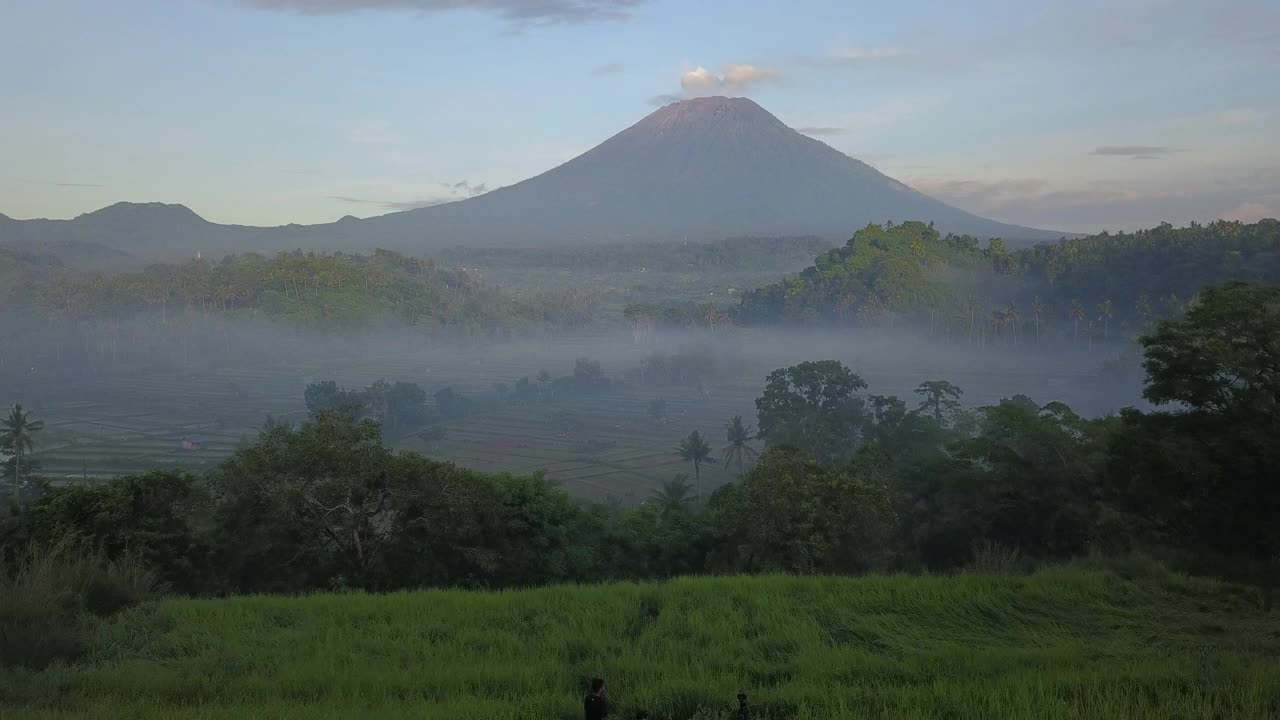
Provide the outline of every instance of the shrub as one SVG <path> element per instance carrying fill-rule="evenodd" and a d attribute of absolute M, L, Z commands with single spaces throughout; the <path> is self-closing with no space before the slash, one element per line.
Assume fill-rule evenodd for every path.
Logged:
<path fill-rule="evenodd" d="M 968 568 L 972 572 L 987 574 L 1009 574 L 1028 573 L 1034 571 L 1034 561 L 1024 555 L 1020 549 L 1003 545 L 989 540 L 985 540 L 974 544 L 973 558 Z"/>
<path fill-rule="evenodd" d="M 154 573 L 131 556 L 118 560 L 107 560 L 104 555 L 68 538 L 52 544 L 29 546 L 10 567 L 0 568 L 0 666 L 21 665 L 39 669 L 55 661 L 76 659 L 83 650 L 83 636 L 95 617 L 105 617 L 160 595 L 166 590 Z"/>

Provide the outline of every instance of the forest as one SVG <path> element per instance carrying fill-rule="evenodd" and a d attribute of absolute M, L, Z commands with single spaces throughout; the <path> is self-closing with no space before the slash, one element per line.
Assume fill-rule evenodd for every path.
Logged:
<path fill-rule="evenodd" d="M 924 380 L 910 398 L 874 394 L 863 379 L 835 360 L 806 362 L 771 372 L 756 403 L 756 421 L 728 417 L 720 433 L 693 432 L 673 450 L 693 473 L 665 481 L 646 502 L 634 507 L 578 501 L 541 475 L 484 474 L 385 446 L 379 419 L 395 420 L 423 404 L 420 391 L 399 384 L 379 390 L 383 410 L 373 411 L 368 390 L 352 395 L 329 383 L 307 390 L 312 416 L 300 425 L 268 423 L 254 440 L 208 473 L 154 471 L 90 485 L 52 487 L 37 480 L 23 463 L 41 424 L 17 406 L 2 425 L 13 487 L 21 493 L 0 527 L 8 566 L 21 566 L 24 549 L 82 543 L 115 568 L 136 562 L 160 584 L 183 594 L 210 595 L 351 588 L 379 591 L 428 587 L 500 588 L 617 579 L 656 579 L 688 574 L 761 573 L 843 574 L 954 569 L 994 552 L 1017 564 L 1146 551 L 1184 568 L 1250 581 L 1273 593 L 1280 568 L 1280 530 L 1272 520 L 1280 502 L 1270 471 L 1280 460 L 1275 442 L 1280 394 L 1280 287 L 1236 283 L 1206 288 L 1183 320 L 1161 321 L 1143 338 L 1146 396 L 1158 409 L 1088 420 L 1061 403 L 1040 404 L 1021 394 L 978 409 L 963 406 L 963 389 L 943 380 Z M 1 618 L 7 646 L 66 619 L 41 599 L 22 607 L 12 594 Z M 729 467 L 739 478 L 700 498 L 696 478 L 705 463 Z M 588 384 L 598 371 L 586 365 L 567 381 Z"/>
<path fill-rule="evenodd" d="M 844 245 L 818 257 L 814 264 L 797 275 L 744 294 L 736 316 L 743 323 L 795 323 L 876 327 L 910 326 L 972 342 L 1077 344 L 1131 339 L 1158 317 L 1177 317 L 1205 285 L 1233 280 L 1280 282 L 1280 221 L 1266 220 L 1251 224 L 1222 221 L 1176 229 L 1167 224 L 1133 233 L 1109 233 L 1040 244 L 1012 252 L 996 239 L 983 246 L 972 236 L 942 235 L 928 225 L 917 222 L 866 227 Z"/>

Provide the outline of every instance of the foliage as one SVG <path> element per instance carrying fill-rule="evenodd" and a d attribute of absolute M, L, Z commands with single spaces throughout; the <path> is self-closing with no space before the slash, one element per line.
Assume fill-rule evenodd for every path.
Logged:
<path fill-rule="evenodd" d="M 1104 477 L 1109 420 L 1086 421 L 1058 402 L 1042 407 L 1021 395 L 980 411 L 976 435 L 951 442 L 948 453 L 921 468 L 910 487 L 913 516 L 907 525 L 911 540 L 927 563 L 942 565 L 963 564 L 976 542 L 984 541 L 1018 549 L 1035 557 L 1072 557 L 1087 551 L 1099 513 L 1099 495 Z"/>
<path fill-rule="evenodd" d="M 695 480 L 700 483 L 700 465 L 706 462 L 713 462 L 711 455 L 711 448 L 709 444 L 699 431 L 694 430 L 682 440 L 677 448 L 677 452 L 682 461 L 693 463 L 695 474 Z"/>
<path fill-rule="evenodd" d="M 1136 232 L 1063 239 L 1011 252 L 995 239 L 982 251 L 973 237 L 944 237 L 921 223 L 869 227 L 859 230 L 844 246 L 817 257 L 813 265 L 797 275 L 745 294 L 734 316 L 741 323 L 837 324 L 887 328 L 903 322 L 972 342 L 1001 341 L 1015 346 L 1024 332 L 1038 342 L 1047 337 L 1062 342 L 1092 341 L 1095 326 L 1102 341 L 1125 339 L 1147 328 L 1157 318 L 1177 319 L 1202 287 L 1230 280 L 1280 283 L 1280 221 L 1272 219 L 1251 224 L 1223 221 L 1177 229 L 1167 224 Z"/>
<path fill-rule="evenodd" d="M 427 394 L 415 383 L 398 382 L 390 383 L 380 379 L 364 390 L 350 390 L 338 387 L 336 382 L 329 380 L 309 384 L 304 391 L 305 404 L 312 415 L 335 411 L 350 411 L 373 420 L 392 430 L 397 430 L 421 426 L 433 418 L 427 406 Z M 440 417 L 449 418 L 465 415 L 468 410 L 467 401 L 448 387 L 434 395 L 435 408 Z"/>
<path fill-rule="evenodd" d="M 1236 285 L 1207 291 L 1185 320 L 1163 323 L 1147 340 L 1150 399 L 1172 406 L 1160 412 L 1127 411 L 1118 418 L 1083 419 L 1062 403 L 1041 404 L 1021 395 L 980 408 L 958 408 L 961 390 L 943 380 L 923 383 L 915 409 L 898 397 L 869 394 L 863 380 L 835 360 L 804 363 L 772 372 L 757 405 L 762 457 L 750 470 L 752 428 L 740 417 L 727 422 L 724 456 L 743 476 L 695 504 L 686 478 L 676 478 L 638 508 L 578 502 L 542 475 L 486 475 L 387 447 L 369 409 L 321 410 L 300 427 L 274 424 L 203 478 L 165 472 L 126 477 L 91 487 L 52 490 L 6 522 L 3 536 L 12 544 L 49 542 L 74 533 L 112 559 L 135 553 L 164 578 L 186 592 L 293 592 L 340 587 L 386 590 L 434 586 L 506 587 L 569 581 L 661 578 L 686 573 L 771 570 L 847 573 L 876 569 L 952 569 L 990 562 L 997 547 L 1033 563 L 1140 549 L 1181 557 L 1189 565 L 1248 566 L 1239 576 L 1275 585 L 1277 496 L 1271 474 L 1280 461 L 1276 454 L 1277 295 L 1275 289 Z M 716 456 L 701 431 L 692 431 L 676 450 L 700 485 L 700 466 Z M 598 363 L 583 359 L 562 387 L 598 387 L 605 379 Z M 470 403 L 448 387 L 435 395 L 435 414 Z M 390 408 L 397 384 L 377 383 L 369 392 Z M 577 420 L 563 409 L 547 411 L 548 421 L 566 429 Z M 313 401 L 346 391 L 324 384 L 309 395 Z M 592 456 L 601 448 L 586 443 L 578 451 Z"/>
<path fill-rule="evenodd" d="M 791 446 L 768 449 L 739 485 L 730 487 L 716 496 L 711 507 L 726 535 L 722 549 L 726 568 L 734 572 L 852 573 L 887 567 L 890 559 L 891 538 L 895 524 L 890 499 L 891 462 L 882 452 L 864 448 L 850 465 L 840 468 L 821 465 Z"/>
<path fill-rule="evenodd" d="M 856 393 L 867 388 L 865 381 L 837 361 L 828 360 L 804 363 L 772 372 L 768 377 L 763 395 L 756 402 L 759 426 L 759 437 L 772 445 L 791 445 L 824 462 L 834 462 L 849 458 L 857 449 L 866 420 L 865 399 Z"/>
<path fill-rule="evenodd" d="M 1122 427 L 1112 442 L 1112 472 L 1127 481 L 1120 505 L 1129 512 L 1145 512 L 1166 538 L 1198 544 L 1214 551 L 1262 558 L 1269 563 L 1273 584 L 1280 580 L 1280 530 L 1274 520 L 1280 509 L 1280 491 L 1274 478 L 1280 459 L 1280 370 L 1280 287 L 1239 284 L 1207 288 L 1183 321 L 1161 321 L 1153 333 L 1143 338 L 1148 400 L 1171 409 L 1148 413 L 1132 410 L 1124 412 Z"/>
<path fill-rule="evenodd" d="M 960 398 L 963 394 L 962 390 L 949 382 L 945 381 L 925 381 L 914 392 L 922 397 L 919 410 L 928 412 L 938 424 L 942 424 L 949 418 L 957 413 L 961 409 Z"/>
<path fill-rule="evenodd" d="M 743 472 L 745 463 L 754 459 L 759 454 L 750 444 L 756 437 L 753 427 L 744 423 L 741 416 L 735 416 L 726 423 L 726 444 L 722 450 L 724 466 L 727 468 L 736 463 L 739 473 Z"/>
<path fill-rule="evenodd" d="M 68 537 L 54 543 L 30 545 L 8 565 L 0 568 L 0 667 L 18 665 L 40 669 L 56 661 L 74 659 L 82 654 L 93 616 L 104 617 L 160 595 L 165 588 L 145 564 L 132 557 L 111 560 Z"/>
<path fill-rule="evenodd" d="M 1255 591 L 1153 569 L 1136 575 L 1101 568 L 1053 567 L 1028 575 L 687 578 L 652 584 L 577 585 L 498 593 L 443 591 L 373 595 L 354 593 L 168 601 L 125 615 L 92 633 L 86 662 L 41 673 L 0 672 L 0 715 L 50 718 L 182 718 L 307 717 L 322 720 L 370 716 L 451 718 L 579 718 L 589 677 L 605 677 L 616 716 L 629 719 L 641 708 L 660 720 L 685 720 L 735 708 L 737 692 L 748 693 L 754 720 L 981 718 L 997 720 L 1108 718 L 1275 718 L 1280 702 L 1275 672 L 1280 619 L 1259 609 Z"/>
<path fill-rule="evenodd" d="M 209 550 L 203 522 L 210 510 L 203 482 L 190 474 L 168 471 L 155 471 L 146 474 L 123 477 L 109 483 L 49 488 L 23 510 L 18 534 L 8 539 L 9 544 L 51 548 L 60 542 L 73 540 L 87 546 L 108 562 L 137 561 L 152 569 L 160 580 L 179 591 L 196 592 L 203 590 L 201 583 L 208 575 Z"/>
<path fill-rule="evenodd" d="M 686 511 L 688 505 L 698 500 L 695 486 L 689 482 L 688 474 L 679 473 L 669 480 L 663 481 L 659 487 L 653 491 L 652 498 L 664 519 Z"/>
<path fill-rule="evenodd" d="M 25 411 L 21 404 L 14 404 L 9 413 L 0 423 L 0 449 L 13 456 L 10 462 L 13 481 L 13 496 L 15 504 L 21 502 L 22 480 L 23 472 L 26 468 L 25 459 L 35 446 L 33 435 L 44 429 L 44 421 L 32 420 L 29 411 Z"/>
<path fill-rule="evenodd" d="M 270 257 L 254 254 L 229 256 L 216 263 L 199 258 L 180 265 L 152 265 L 141 271 L 116 274 L 64 272 L 31 276 L 30 282 L 0 286 L 0 306 L 39 319 L 28 344 L 10 349 L 30 365 L 46 353 L 62 364 L 127 361 L 138 365 L 153 361 L 154 348 L 128 344 L 129 328 L 144 327 L 152 345 L 161 340 L 184 353 L 204 336 L 210 323 L 232 319 L 273 322 L 277 328 L 303 328 L 329 332 L 366 332 L 387 328 L 409 328 L 418 334 L 441 337 L 508 337 L 523 333 L 582 327 L 592 322 L 595 302 L 581 291 L 526 291 L 517 296 L 477 283 L 464 272 L 442 269 L 434 262 L 379 249 L 371 255 L 304 253 L 299 250 Z M 89 331 L 99 342 L 73 343 Z M 94 352 L 96 345 L 111 348 L 104 359 Z"/>
<path fill-rule="evenodd" d="M 856 233 L 845 245 L 818 257 L 810 268 L 777 284 L 744 293 L 738 315 L 745 322 L 838 322 L 871 326 L 891 325 L 899 315 L 911 320 L 929 316 L 930 311 L 960 301 L 944 273 L 938 272 L 944 267 L 992 269 L 994 256 L 1008 257 L 998 246 L 987 251 L 979 249 L 977 239 L 969 236 L 942 236 L 931 226 L 917 221 L 896 225 L 869 225 Z"/>

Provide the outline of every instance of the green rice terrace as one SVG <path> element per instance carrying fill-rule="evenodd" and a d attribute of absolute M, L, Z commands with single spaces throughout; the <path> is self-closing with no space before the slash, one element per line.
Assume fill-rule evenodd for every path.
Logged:
<path fill-rule="evenodd" d="M 591 357 L 602 350 L 600 340 L 569 340 L 526 345 L 519 352 L 503 347 L 441 352 L 361 348 L 357 342 L 343 352 L 277 362 L 105 375 L 86 383 L 47 390 L 47 397 L 30 397 L 26 404 L 48 424 L 34 453 L 42 476 L 57 484 L 103 479 L 161 468 L 207 469 L 229 456 L 240 443 L 254 439 L 266 416 L 298 422 L 307 417 L 302 394 L 308 382 L 331 378 L 350 386 L 365 386 L 380 378 L 415 382 L 433 391 L 449 384 L 470 397 L 492 396 L 494 383 L 510 383 L 545 369 L 556 375 L 569 371 L 573 357 Z M 680 439 L 695 429 L 718 441 L 726 419 L 739 414 L 751 422 L 766 373 L 787 359 L 764 359 L 741 374 L 722 377 L 700 391 L 689 387 L 643 387 L 625 383 L 593 396 L 490 408 L 444 423 L 445 437 L 428 442 L 418 437 L 418 428 L 385 431 L 388 443 L 484 471 L 545 472 L 577 496 L 629 500 L 645 498 L 651 488 L 678 472 L 693 472 L 673 452 Z M 859 370 L 877 392 L 896 392 L 907 398 L 923 379 L 945 376 L 965 388 L 969 403 L 994 402 L 1007 393 L 989 387 L 994 381 L 1013 389 L 1031 386 L 1047 400 L 1073 388 L 1031 381 L 1030 374 L 1050 372 L 1078 389 L 1095 381 L 1096 368 L 1065 364 L 1057 368 L 1001 367 L 998 354 L 990 366 L 961 371 L 929 366 L 946 362 L 943 353 L 890 367 L 866 367 Z M 610 347 L 614 355 L 604 365 L 613 377 L 639 367 L 650 347 Z M 706 464 L 701 480 L 708 489 L 735 477 L 737 471 Z M 667 417 L 656 423 L 647 410 L 654 398 L 667 402 Z M 778 343 L 764 340 L 756 350 L 763 353 Z"/>
<path fill-rule="evenodd" d="M 581 697 L 589 677 L 605 676 L 617 718 L 631 718 L 641 708 L 662 719 L 731 718 L 737 692 L 749 693 L 753 718 L 779 720 L 977 718 L 1000 720 L 1099 718 L 1157 719 L 1280 718 L 1280 618 L 1263 610 L 1257 590 L 1175 575 L 1147 562 L 1051 567 L 1030 575 L 872 576 L 857 578 L 771 576 L 681 579 L 663 583 L 557 587 L 511 592 L 426 591 L 384 595 L 342 594 L 214 600 L 171 599 L 138 607 L 98 626 L 83 661 L 35 672 L 13 669 L 0 676 L 0 716 L 24 720 L 71 718 L 181 719 L 316 718 L 565 719 L 581 717 Z"/>

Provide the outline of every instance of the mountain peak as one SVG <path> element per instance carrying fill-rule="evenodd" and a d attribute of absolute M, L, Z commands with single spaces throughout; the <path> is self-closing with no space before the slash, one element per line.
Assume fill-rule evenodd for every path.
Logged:
<path fill-rule="evenodd" d="M 118 202 L 111 205 L 92 212 L 81 215 L 77 218 L 115 219 L 129 221 L 135 221 L 143 218 L 156 220 L 175 221 L 193 221 L 203 223 L 204 219 L 185 205 L 154 202 L 143 203 L 125 202 Z"/>
<path fill-rule="evenodd" d="M 781 121 L 754 101 L 744 97 L 713 96 L 688 99 L 671 103 L 655 111 L 635 125 L 636 129 L 659 130 L 682 126 L 747 125 L 759 125 L 773 127 L 786 127 Z"/>

